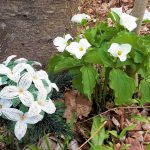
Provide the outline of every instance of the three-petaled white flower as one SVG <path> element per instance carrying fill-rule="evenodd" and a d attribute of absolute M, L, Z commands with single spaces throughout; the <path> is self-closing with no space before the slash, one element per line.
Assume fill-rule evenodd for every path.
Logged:
<path fill-rule="evenodd" d="M 146 9 L 144 15 L 143 20 L 150 20 L 150 12 L 147 10 Z"/>
<path fill-rule="evenodd" d="M 54 39 L 53 43 L 56 47 L 59 52 L 63 52 L 68 44 L 67 42 L 71 39 L 73 39 L 71 35 L 69 34 L 68 34 L 63 37 L 65 38 L 61 37 L 58 37 Z"/>
<path fill-rule="evenodd" d="M 137 26 L 137 22 L 136 24 L 137 18 L 133 16 L 126 13 L 124 13 L 122 12 L 122 8 L 112 8 L 111 11 L 112 11 L 119 15 L 120 19 L 120 24 L 130 31 L 133 31 Z"/>
<path fill-rule="evenodd" d="M 35 124 L 40 121 L 42 120 L 43 116 L 39 114 L 35 116 L 29 116 L 28 111 L 27 113 L 23 113 L 23 112 L 17 109 L 11 108 L 6 108 L 8 109 L 4 109 L 3 112 L 3 113 L 9 120 L 16 121 L 14 132 L 16 137 L 17 137 L 18 140 L 21 140 L 24 136 L 27 130 L 27 124 Z"/>
<path fill-rule="evenodd" d="M 0 99 L 0 117 L 3 113 L 3 112 L 6 108 L 10 108 L 12 105 L 12 101 L 10 100 L 4 99 Z"/>
<path fill-rule="evenodd" d="M 129 44 L 124 44 L 112 43 L 109 49 L 108 50 L 109 54 L 110 52 L 112 56 L 117 57 L 121 60 L 119 61 L 125 61 L 127 58 L 127 54 L 131 51 L 131 47 L 133 47 Z"/>
<path fill-rule="evenodd" d="M 52 89 L 53 88 L 57 90 L 58 92 L 59 90 L 56 84 L 51 82 L 48 77 L 48 74 L 44 71 L 43 70 L 35 71 L 30 65 L 26 64 L 24 64 L 24 66 L 28 72 L 24 74 L 28 74 L 26 77 L 30 78 L 31 82 L 32 80 L 35 86 L 38 90 L 43 89 L 44 87 L 42 80 L 45 80 L 48 86 L 44 88 L 48 89 L 47 90 L 47 93 L 49 93 Z"/>
<path fill-rule="evenodd" d="M 83 19 L 84 20 L 90 20 L 92 18 L 90 16 L 84 13 L 80 14 L 78 14 L 74 15 L 71 19 L 71 21 L 77 23 L 81 23 Z"/>
<path fill-rule="evenodd" d="M 33 96 L 28 90 L 28 89 L 30 86 L 32 82 L 32 81 L 29 75 L 28 74 L 24 74 L 26 75 L 23 75 L 17 84 L 17 86 L 9 85 L 11 86 L 6 86 L 1 90 L 0 94 L 0 98 L 5 99 L 13 99 L 17 97 L 19 97 L 20 100 L 24 105 L 29 107 L 32 103 L 34 101 L 34 97 Z"/>
<path fill-rule="evenodd" d="M 79 59 L 81 59 L 84 54 L 86 53 L 87 49 L 91 46 L 89 42 L 85 39 L 82 39 L 78 42 L 72 42 L 68 47 L 67 45 L 66 50 L 70 53 L 74 55 Z"/>
<path fill-rule="evenodd" d="M 56 108 L 54 104 L 51 99 L 48 99 L 47 101 L 47 92 L 43 90 L 41 91 L 40 91 L 37 97 L 37 100 L 32 103 L 29 109 L 29 112 L 28 112 L 30 116 L 34 116 L 38 114 L 42 111 L 43 111 L 49 114 L 53 114 L 56 110 Z"/>
<path fill-rule="evenodd" d="M 0 73 L 1 75 L 5 75 L 11 80 L 15 82 L 18 82 L 20 77 L 20 73 L 24 70 L 24 68 L 22 64 L 18 64 L 11 69 L 3 64 L 0 64 Z"/>

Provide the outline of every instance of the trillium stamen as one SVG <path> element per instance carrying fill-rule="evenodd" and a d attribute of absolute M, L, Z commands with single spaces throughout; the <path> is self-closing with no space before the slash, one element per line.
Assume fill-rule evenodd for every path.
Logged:
<path fill-rule="evenodd" d="M 118 56 L 122 55 L 122 51 L 120 49 L 117 54 L 118 54 Z"/>
<path fill-rule="evenodd" d="M 26 119 L 27 118 L 24 114 L 20 116 L 20 120 L 22 121 Z"/>
<path fill-rule="evenodd" d="M 38 100 L 38 103 L 41 107 L 43 104 L 43 100 Z"/>
<path fill-rule="evenodd" d="M 79 50 L 82 51 L 85 49 L 82 47 L 80 47 Z"/>
<path fill-rule="evenodd" d="M 37 76 L 33 76 L 33 80 L 38 80 L 38 77 Z"/>
<path fill-rule="evenodd" d="M 23 92 L 25 91 L 21 88 L 19 88 L 18 92 L 21 94 L 25 93 Z"/>

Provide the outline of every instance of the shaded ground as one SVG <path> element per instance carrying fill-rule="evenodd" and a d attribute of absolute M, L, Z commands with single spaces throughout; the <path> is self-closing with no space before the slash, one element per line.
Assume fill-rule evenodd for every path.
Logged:
<path fill-rule="evenodd" d="M 6 0 L 1 0 L 0 3 L 0 61 L 4 59 L 8 56 L 14 54 L 18 55 L 19 57 L 23 57 L 39 61 L 46 65 L 47 62 L 50 55 L 54 52 L 54 48 L 52 43 L 53 39 L 57 36 L 61 36 L 69 31 L 71 31 L 70 18 L 73 12 L 76 8 L 77 0 Z"/>

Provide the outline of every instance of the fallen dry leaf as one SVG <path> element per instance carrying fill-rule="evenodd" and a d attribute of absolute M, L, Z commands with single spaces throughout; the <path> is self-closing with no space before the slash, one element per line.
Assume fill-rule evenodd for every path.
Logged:
<path fill-rule="evenodd" d="M 126 137 L 126 144 L 130 144 L 130 146 L 125 150 L 144 150 L 141 145 L 139 141 L 133 138 L 128 137 L 127 139 Z"/>
<path fill-rule="evenodd" d="M 75 91 L 67 91 L 64 96 L 65 98 L 65 104 L 66 108 L 65 110 L 64 117 L 65 117 L 67 122 L 70 122 L 72 115 L 75 115 L 75 122 L 77 118 L 82 119 L 82 117 L 87 117 L 90 112 L 92 108 L 92 104 L 91 103 L 85 96 L 77 94 Z"/>

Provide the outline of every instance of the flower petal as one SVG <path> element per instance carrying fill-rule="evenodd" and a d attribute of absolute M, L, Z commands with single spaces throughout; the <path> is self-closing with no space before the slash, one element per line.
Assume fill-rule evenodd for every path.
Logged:
<path fill-rule="evenodd" d="M 75 52 L 75 56 L 79 59 L 81 59 L 86 52 L 86 49 L 85 49 L 82 51 L 79 50 Z"/>
<path fill-rule="evenodd" d="M 25 89 L 23 90 L 27 90 L 31 85 L 32 81 L 31 75 L 29 73 L 25 73 L 20 80 L 18 85 L 19 87 Z"/>
<path fill-rule="evenodd" d="M 121 50 L 123 54 L 128 54 L 131 50 L 132 46 L 129 44 L 121 44 L 120 46 L 120 50 Z"/>
<path fill-rule="evenodd" d="M 12 106 L 12 101 L 7 99 L 0 99 L 0 105 L 2 105 L 2 108 L 8 108 Z"/>
<path fill-rule="evenodd" d="M 60 91 L 59 90 L 58 86 L 54 83 L 53 83 L 48 79 L 44 80 L 46 81 L 48 85 L 47 92 L 49 93 L 52 89 L 53 87 L 56 91 Z"/>
<path fill-rule="evenodd" d="M 79 43 L 84 49 L 88 49 L 91 45 L 87 40 L 88 39 L 81 39 Z"/>
<path fill-rule="evenodd" d="M 66 42 L 71 39 L 73 39 L 73 38 L 70 34 L 66 34 L 68 35 L 65 35 L 65 40 Z"/>
<path fill-rule="evenodd" d="M 79 43 L 75 42 L 73 42 L 68 46 L 67 45 L 66 49 L 69 53 L 74 54 L 75 54 L 75 53 L 80 47 L 79 48 Z"/>
<path fill-rule="evenodd" d="M 65 50 L 66 46 L 66 44 L 63 45 L 58 47 L 56 47 L 59 52 L 63 52 Z"/>
<path fill-rule="evenodd" d="M 48 74 L 43 70 L 38 71 L 36 72 L 36 76 L 40 79 L 47 79 L 48 78 Z"/>
<path fill-rule="evenodd" d="M 27 113 L 25 113 L 25 116 L 28 118 L 25 119 L 25 123 L 30 124 L 35 124 L 42 120 L 43 118 L 43 116 L 39 114 L 35 116 L 31 116 Z"/>
<path fill-rule="evenodd" d="M 35 86 L 39 91 L 44 88 L 44 86 L 42 80 L 38 79 L 37 80 L 33 80 Z"/>
<path fill-rule="evenodd" d="M 129 15 L 125 13 L 122 13 L 120 17 L 120 24 L 122 25 L 130 31 L 132 31 L 137 27 L 137 23 L 136 22 L 137 18 L 133 16 Z"/>
<path fill-rule="evenodd" d="M 12 59 L 16 57 L 16 55 L 12 55 L 8 57 L 3 63 L 4 64 L 7 66 Z"/>
<path fill-rule="evenodd" d="M 38 104 L 36 100 L 34 103 L 33 102 L 29 109 L 28 114 L 30 116 L 34 116 L 38 115 L 41 111 L 41 108 Z"/>
<path fill-rule="evenodd" d="M 118 43 L 112 43 L 109 49 L 108 50 L 108 51 L 112 56 L 117 57 L 117 51 L 119 50 L 120 46 Z"/>
<path fill-rule="evenodd" d="M 127 58 L 127 56 L 125 55 L 120 55 L 122 56 L 118 56 L 120 60 L 121 61 L 125 61 Z"/>
<path fill-rule="evenodd" d="M 86 13 L 81 13 L 83 14 L 78 14 L 74 15 L 71 19 L 71 21 L 77 23 L 81 23 L 83 19 L 88 20 L 92 19 L 91 18 L 90 16 L 85 14 Z"/>
<path fill-rule="evenodd" d="M 7 86 L 3 88 L 0 93 L 0 98 L 7 99 L 12 99 L 16 97 L 17 95 L 18 97 L 18 88 L 15 86 Z"/>
<path fill-rule="evenodd" d="M 30 107 L 33 102 L 34 102 L 34 98 L 32 94 L 28 91 L 24 91 L 23 94 L 19 94 L 19 98 L 22 103 L 26 106 Z"/>
<path fill-rule="evenodd" d="M 64 45 L 65 43 L 66 42 L 64 38 L 60 37 L 56 37 L 53 42 L 53 43 L 55 46 L 59 46 L 59 47 Z"/>
<path fill-rule="evenodd" d="M 34 69 L 31 65 L 23 63 L 24 68 L 28 71 L 28 73 L 32 74 L 31 75 L 35 74 L 35 70 Z"/>
<path fill-rule="evenodd" d="M 40 89 L 39 94 L 38 92 L 37 100 L 46 100 L 47 96 L 47 91 L 43 88 L 44 89 Z"/>
<path fill-rule="evenodd" d="M 43 65 L 39 62 L 35 61 L 33 61 L 32 65 L 42 66 Z"/>
<path fill-rule="evenodd" d="M 23 112 L 17 109 L 13 108 L 4 108 L 3 110 L 2 108 L 2 113 L 10 120 L 14 121 L 18 121 L 20 118 L 21 115 L 22 117 L 23 113 Z"/>
<path fill-rule="evenodd" d="M 20 58 L 18 59 L 17 59 L 13 62 L 18 63 L 26 63 L 28 60 L 25 58 Z"/>
<path fill-rule="evenodd" d="M 13 72 L 14 73 L 20 72 L 18 73 L 20 73 L 25 69 L 23 64 L 21 63 L 16 65 L 15 65 L 12 70 Z"/>
<path fill-rule="evenodd" d="M 27 124 L 22 121 L 18 121 L 15 125 L 15 129 L 14 130 L 15 136 L 16 136 L 18 140 L 20 140 L 24 137 L 27 130 Z"/>
<path fill-rule="evenodd" d="M 4 75 L 8 75 L 6 74 L 11 73 L 11 69 L 2 64 L 0 64 L 0 74 Z"/>
<path fill-rule="evenodd" d="M 53 114 L 56 110 L 56 108 L 53 102 L 51 101 L 53 100 L 48 100 L 50 101 L 45 101 L 41 107 L 41 109 L 45 112 L 49 114 Z"/>

